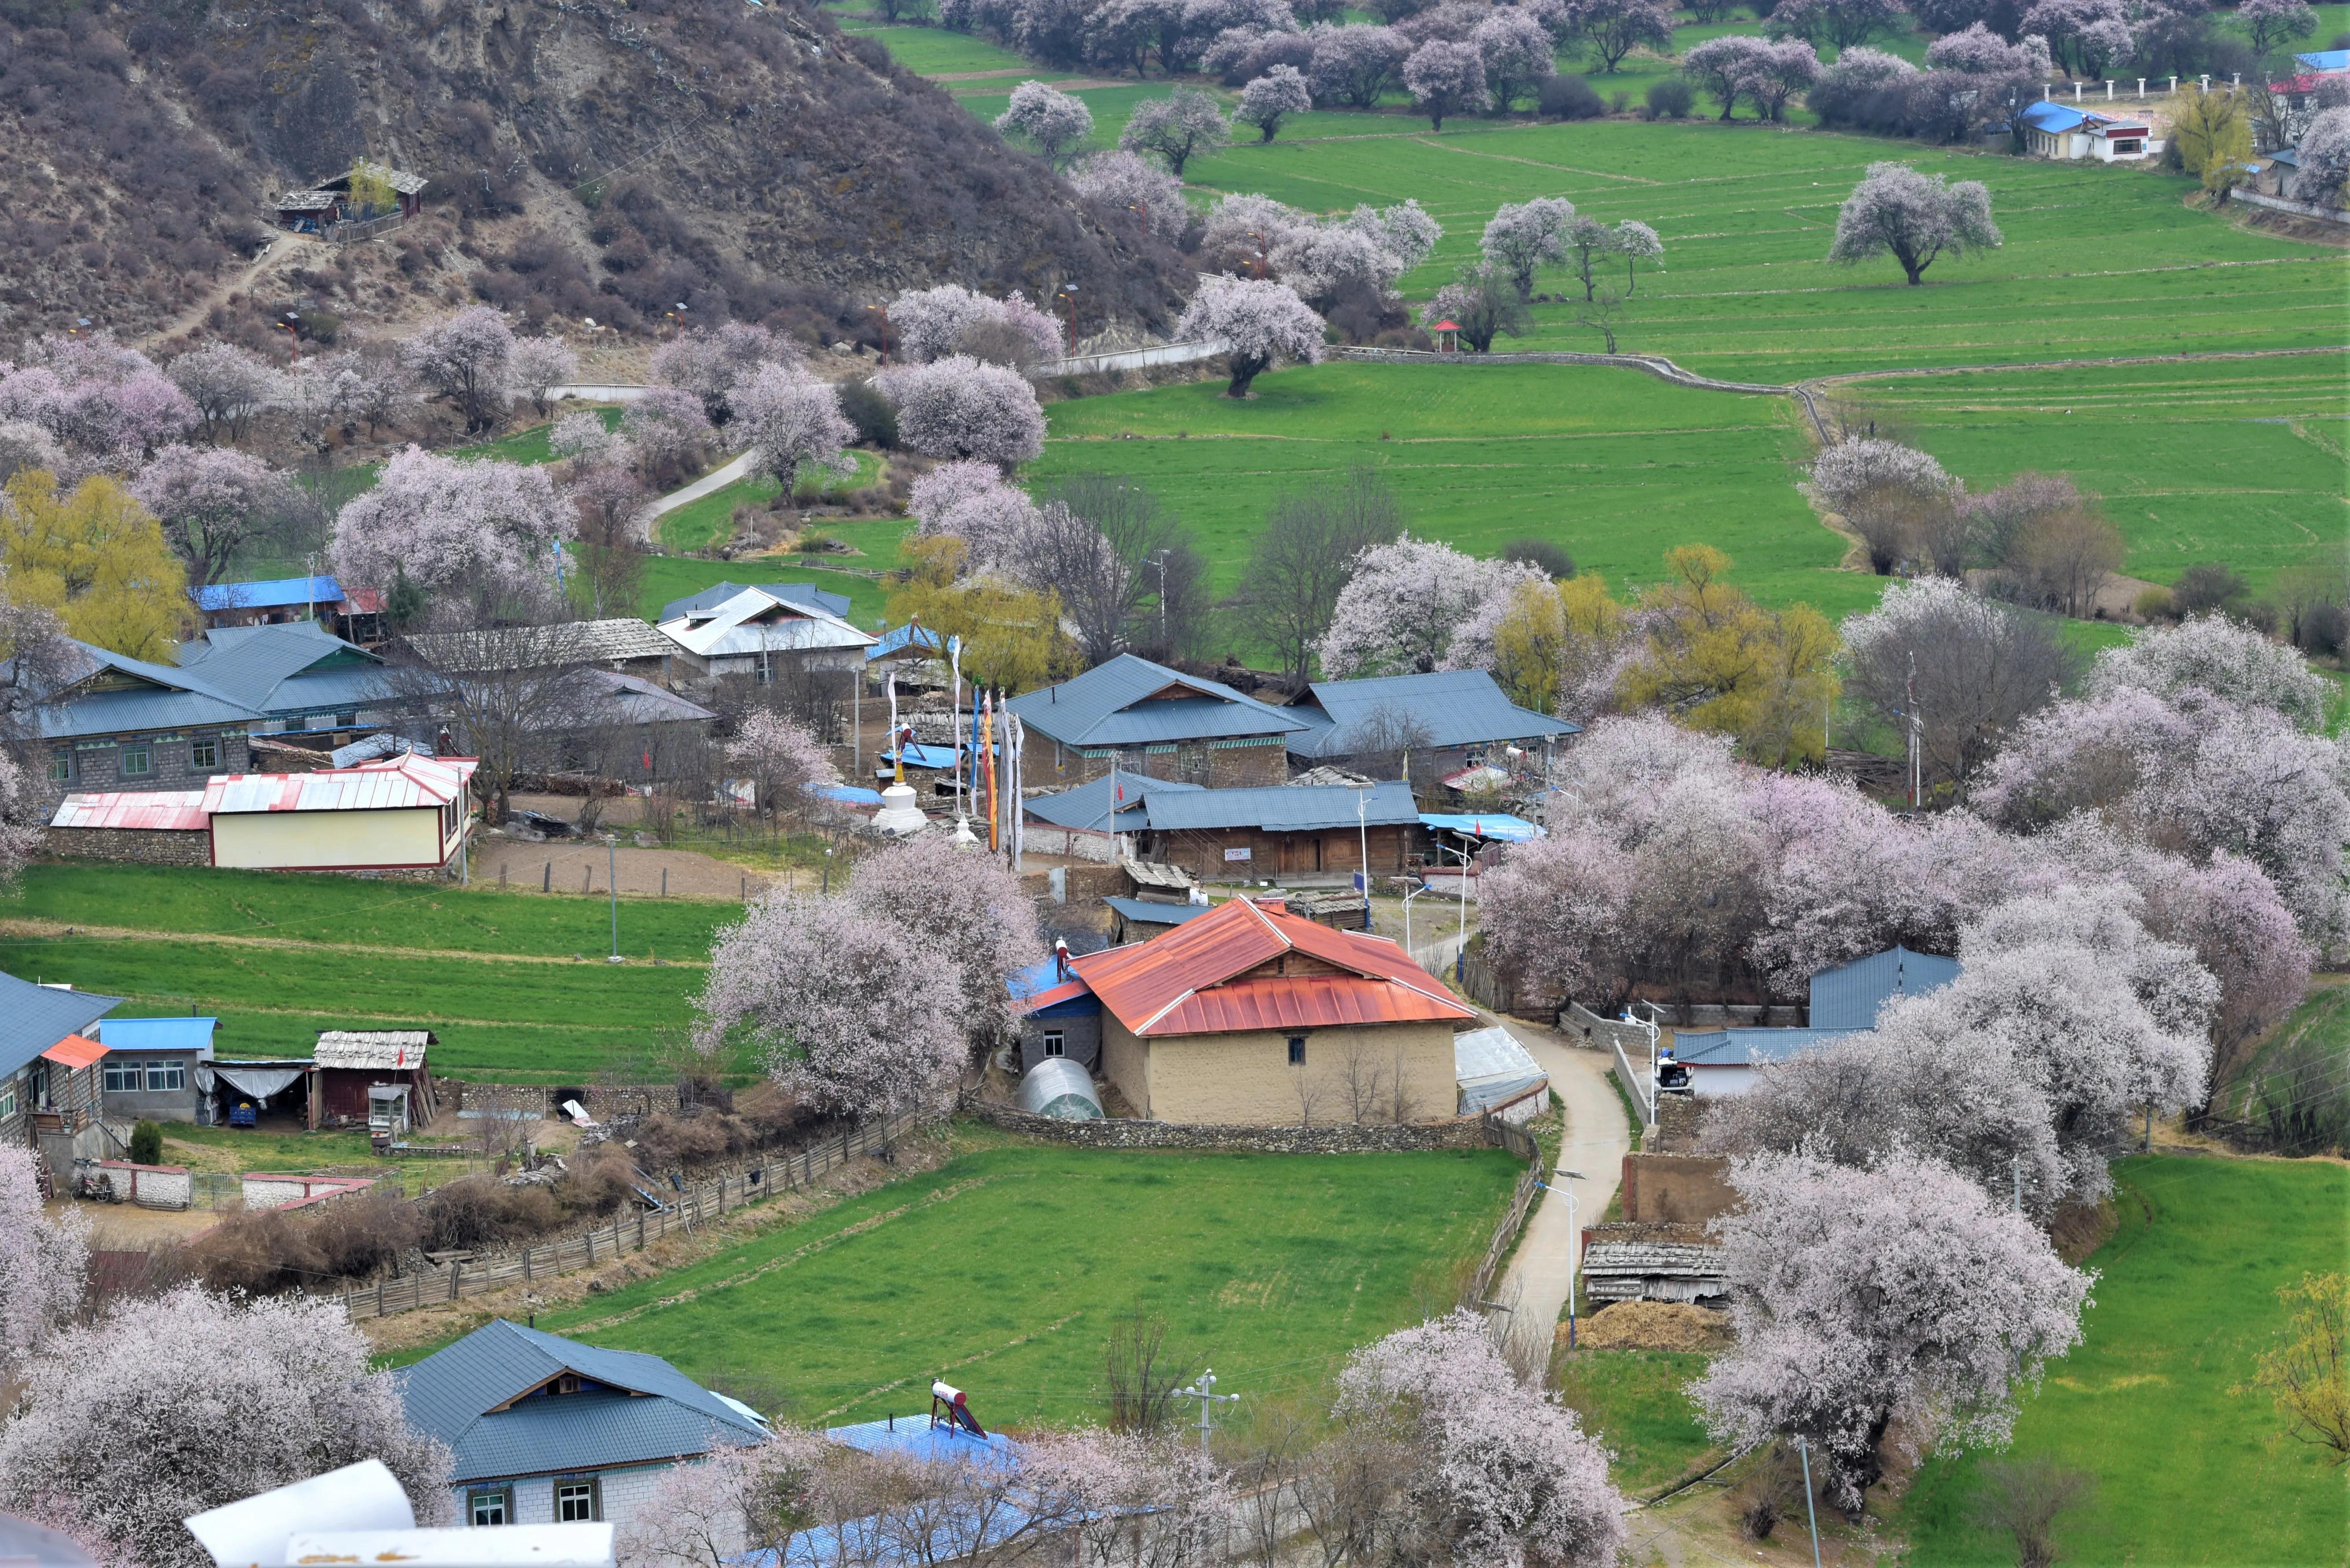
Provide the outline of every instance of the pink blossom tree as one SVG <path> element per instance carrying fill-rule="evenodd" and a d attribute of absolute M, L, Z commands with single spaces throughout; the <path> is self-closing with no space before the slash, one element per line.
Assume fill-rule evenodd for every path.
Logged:
<path fill-rule="evenodd" d="M 76 477 L 68 472 L 67 454 L 53 434 L 43 426 L 26 420 L 0 420 L 0 485 L 17 472 L 31 470 L 44 470 L 65 480 Z"/>
<path fill-rule="evenodd" d="M 1023 534 L 1037 522 L 1037 509 L 1024 492 L 1003 483 L 1000 473 L 990 463 L 953 462 L 941 465 L 913 482 L 908 510 L 918 520 L 918 537 L 953 537 L 963 543 L 965 570 L 975 573 L 1004 567 Z"/>
<path fill-rule="evenodd" d="M 512 394 L 512 357 L 515 339 L 502 313 L 486 306 L 473 306 L 405 339 L 400 348 L 402 360 L 430 394 L 449 398 L 464 418 L 469 433 L 489 430 L 502 414 Z"/>
<path fill-rule="evenodd" d="M 1770 15 L 1766 30 L 1773 36 L 1800 38 L 1815 45 L 1828 44 L 1842 53 L 1866 45 L 1870 38 L 1900 28 L 1906 14 L 1898 0 L 1786 0 Z"/>
<path fill-rule="evenodd" d="M 548 335 L 515 339 L 509 357 L 509 374 L 514 392 L 528 400 L 542 418 L 548 412 L 554 388 L 575 381 L 578 374 L 578 358 L 570 345 L 556 336 Z"/>
<path fill-rule="evenodd" d="M 696 327 L 660 346 L 650 358 L 651 378 L 658 384 L 689 392 L 701 400 L 706 422 L 723 425 L 731 416 L 731 393 L 763 364 L 796 365 L 802 357 L 789 340 L 757 324 L 729 320 L 714 327 Z"/>
<path fill-rule="evenodd" d="M 1133 152 L 1112 151 L 1091 154 L 1075 164 L 1069 174 L 1070 183 L 1079 195 L 1107 212 L 1114 219 L 1128 213 L 1151 234 L 1171 242 L 1180 238 L 1190 222 L 1191 211 L 1184 200 L 1181 182 Z"/>
<path fill-rule="evenodd" d="M 250 420 L 283 398 L 283 380 L 276 368 L 240 348 L 225 343 L 210 343 L 178 356 L 170 362 L 167 375 L 201 416 L 203 438 L 211 442 L 240 441 Z"/>
<path fill-rule="evenodd" d="M 80 1305 L 87 1276 L 88 1224 L 83 1217 L 70 1211 L 54 1221 L 46 1217 L 33 1151 L 24 1147 L 0 1147 L 0 1332 L 5 1334 L 5 1349 L 0 1349 L 0 1366 L 14 1368 L 44 1347 L 54 1333 L 69 1322 Z M 13 761 L 6 769 L 21 781 Z"/>
<path fill-rule="evenodd" d="M 1861 1170 L 1800 1155 L 1762 1155 L 1734 1161 L 1731 1173 L 1744 1207 L 1718 1222 L 1738 1342 L 1689 1390 L 1718 1439 L 1742 1444 L 1803 1436 L 1825 1467 L 1822 1494 L 1856 1520 L 1866 1489 L 1882 1475 L 1881 1448 L 1898 1423 L 1902 1442 L 1947 1448 L 2003 1444 L 2012 1429 L 2017 1386 L 2034 1386 L 2045 1364 L 2075 1345 L 2092 1278 L 2066 1266 L 2027 1217 L 2004 1211 L 1971 1181 L 1939 1160 L 1897 1152 Z"/>
<path fill-rule="evenodd" d="M 1019 367 L 1059 357 L 1063 348 L 1060 327 L 1017 292 L 999 300 L 953 284 L 900 293 L 889 303 L 889 323 L 896 335 L 895 356 L 902 362 L 928 362 L 961 354 L 994 364 Z"/>
<path fill-rule="evenodd" d="M 2346 182 L 2350 183 L 2350 107 L 2336 106 L 2322 109 L 2311 118 L 2296 148 L 2297 166 L 2292 193 L 2298 200 L 2318 202 L 2338 202 Z"/>
<path fill-rule="evenodd" d="M 161 1568 L 209 1568 L 210 1559 L 180 1522 L 190 1515 L 367 1459 L 380 1459 L 401 1482 L 421 1523 L 442 1524 L 449 1515 L 449 1450 L 409 1429 L 392 1374 L 370 1370 L 371 1347 L 332 1299 L 219 1297 L 191 1285 L 153 1299 L 125 1303 L 92 1324 L 66 1329 L 25 1371 L 24 1402 L 0 1435 L 0 1503 L 101 1541 L 119 1561 Z"/>
<path fill-rule="evenodd" d="M 1482 51 L 1472 43 L 1434 39 L 1420 45 L 1404 63 L 1400 76 L 1405 88 L 1411 94 L 1416 108 L 1430 119 L 1432 130 L 1440 130 L 1447 115 L 1479 112 L 1489 107 L 1490 94 Z"/>
<path fill-rule="evenodd" d="M 1015 135 L 1028 141 L 1048 163 L 1059 165 L 1068 152 L 1093 132 L 1094 121 L 1091 111 L 1082 99 L 1051 88 L 1040 80 L 1024 80 L 1013 89 L 1008 107 L 993 123 L 997 131 L 1008 138 Z"/>
<path fill-rule="evenodd" d="M 496 595 L 528 593 L 553 578 L 555 544 L 574 536 L 576 517 L 557 495 L 547 469 L 494 461 L 463 461 L 428 453 L 411 445 L 388 461 L 376 486 L 345 504 L 337 517 L 328 556 L 345 584 L 386 587 L 402 576 L 432 595 L 456 589 Z"/>
<path fill-rule="evenodd" d="M 2317 17 L 2306 0 L 2244 0 L 2236 11 L 2236 20 L 2251 42 L 2255 55 L 2266 56 L 2272 47 L 2305 39 L 2316 32 Z"/>
<path fill-rule="evenodd" d="M 621 1568 L 726 1568 L 748 1552 L 775 1552 L 777 1563 L 800 1560 L 793 1549 L 802 1532 L 837 1523 L 823 1505 L 832 1473 L 854 1464 L 847 1451 L 816 1433 L 782 1427 L 768 1441 L 720 1448 L 700 1462 L 675 1465 L 661 1472 L 647 1498 L 619 1531 L 615 1548 Z"/>
<path fill-rule="evenodd" d="M 1576 210 L 1565 198 L 1537 198 L 1523 202 L 1502 204 L 1481 235 L 1481 253 L 1488 264 L 1507 275 L 1523 298 L 1530 294 L 1535 275 L 1542 267 L 1564 261 L 1564 231 Z"/>
<path fill-rule="evenodd" d="M 759 470 L 776 478 L 789 496 L 803 467 L 815 466 L 837 473 L 854 473 L 855 462 L 845 451 L 857 434 L 842 412 L 835 388 L 799 369 L 769 363 L 733 388 L 729 433 L 748 447 Z"/>
<path fill-rule="evenodd" d="M 2240 707 L 2270 709 L 2305 731 L 2323 732 L 2333 685 L 2311 668 L 2299 651 L 2216 611 L 2168 628 L 2150 628 L 2137 632 L 2127 645 L 2103 650 L 2092 669 L 2086 690 L 2093 698 L 2129 686 L 2169 699 L 2195 690 Z"/>
<path fill-rule="evenodd" d="M 244 546 L 290 510 L 295 501 L 286 481 L 259 458 L 234 448 L 165 446 L 132 482 L 130 490 L 156 516 L 174 550 L 188 563 L 190 580 L 199 586 L 225 580 L 234 560 Z"/>
<path fill-rule="evenodd" d="M 728 763 L 754 784 L 757 808 L 775 816 L 802 810 L 808 789 L 839 783 L 830 753 L 809 729 L 784 713 L 764 708 L 752 710 L 739 722 L 734 737 L 725 745 Z"/>
<path fill-rule="evenodd" d="M 1404 1496 L 1413 1560 L 1504 1565 L 1551 1564 L 1562 1568 L 1607 1568 L 1629 1543 L 1629 1502 L 1608 1480 L 1607 1454 L 1554 1393 L 1523 1386 L 1500 1353 L 1486 1323 L 1465 1308 L 1394 1334 L 1354 1354 L 1339 1377 L 1335 1417 L 1347 1425 L 1382 1428 L 1402 1440 L 1407 1468 L 1388 1480 Z"/>
<path fill-rule="evenodd" d="M 1239 1508 L 1232 1479 L 1210 1455 L 1170 1437 L 1086 1429 L 1041 1433 L 1024 1441 L 1019 1480 L 1029 1537 L 1064 1529 L 1076 1537 L 1074 1560 L 1103 1565 L 1126 1563 L 1135 1568 L 1183 1568 L 1221 1560 Z"/>
<path fill-rule="evenodd" d="M 555 422 L 549 435 L 550 452 L 557 458 L 595 465 L 627 462 L 626 442 L 597 412 L 582 410 L 564 415 Z"/>
<path fill-rule="evenodd" d="M 2029 35 L 2014 44 L 1977 19 L 1962 30 L 1945 34 L 1929 45 L 1926 59 L 1929 68 L 1987 76 L 2020 76 L 2048 80 L 2054 69 L 2043 40 Z"/>
<path fill-rule="evenodd" d="M 958 354 L 927 364 L 891 367 L 875 379 L 897 412 L 901 441 L 911 449 L 935 458 L 984 461 L 1007 470 L 1041 453 L 1045 422 L 1032 385 L 1017 371 Z"/>
<path fill-rule="evenodd" d="M 1555 74 L 1553 42 L 1544 28 L 1520 8 L 1496 9 L 1473 31 L 1470 41 L 1478 48 L 1495 107 L 1506 114 L 1517 101 L 1533 97 Z"/>
<path fill-rule="evenodd" d="M 1324 671 L 1332 679 L 1475 666 L 1481 651 L 1490 663 L 1492 618 L 1480 615 L 1497 601 L 1505 604 L 1523 581 L 1548 579 L 1526 563 L 1473 558 L 1440 543 L 1405 536 L 1361 553 L 1336 600 L 1330 627 L 1316 647 Z M 1463 634 L 1482 624 L 1483 646 Z"/>
<path fill-rule="evenodd" d="M 1351 25 L 1320 29 L 1314 35 L 1313 52 L 1306 72 L 1311 91 L 1316 101 L 1368 109 L 1376 107 L 1384 92 L 1400 84 L 1400 71 L 1415 47 L 1411 40 L 1390 26 Z"/>
<path fill-rule="evenodd" d="M 1660 53 L 1669 48 L 1674 21 L 1674 11 L 1659 0 L 1569 0 L 1562 8 L 1564 31 L 1588 45 L 1606 73 L 1614 74 L 1633 48 L 1645 46 Z"/>
<path fill-rule="evenodd" d="M 643 475 L 651 483 L 661 483 L 699 469 L 709 443 L 714 439 L 713 428 L 707 417 L 704 398 L 691 389 L 657 384 L 650 387 L 625 411 L 620 430 Z"/>
<path fill-rule="evenodd" d="M 1273 142 L 1284 118 L 1307 111 L 1312 108 L 1311 95 L 1303 73 L 1294 65 L 1279 62 L 1244 86 L 1234 120 L 1256 127 L 1261 134 L 1261 142 Z"/>
<path fill-rule="evenodd" d="M 1731 120 L 1738 99 L 1747 96 L 1749 82 L 1769 69 L 1770 42 L 1752 35 L 1729 34 L 1700 40 L 1683 52 L 1679 64 L 1680 72 L 1692 85 L 1712 95 L 1721 105 L 1721 120 Z"/>
<path fill-rule="evenodd" d="M 1179 87 L 1164 98 L 1147 99 L 1135 105 L 1118 138 L 1119 149 L 1138 154 L 1156 156 L 1164 161 L 1170 173 L 1180 180 L 1190 158 L 1224 147 L 1229 140 L 1229 125 L 1213 98 L 1197 88 Z"/>
<path fill-rule="evenodd" d="M 965 978 L 960 964 L 883 915 L 868 912 L 850 898 L 811 898 L 771 892 L 719 937 L 698 1007 L 697 1044 L 712 1054 L 738 1036 L 762 1051 L 769 1076 L 821 1112 L 866 1120 L 910 1114 L 943 1115 L 954 1102 L 966 1057 Z"/>
<path fill-rule="evenodd" d="M 1632 857 L 1611 835 L 1586 825 L 1553 826 L 1546 836 L 1519 846 L 1481 876 L 1478 895 L 1487 952 L 1502 971 L 1523 980 L 1537 981 L 1596 1011 L 1608 1009 L 1627 985 L 1630 953 L 1627 940 L 1635 889 Z"/>
<path fill-rule="evenodd" d="M 1293 290 L 1280 284 L 1257 279 L 1215 278 L 1203 283 L 1178 322 L 1177 336 L 1188 339 L 1218 339 L 1225 343 L 1231 374 L 1225 396 L 1245 400 L 1254 379 L 1282 359 L 1317 364 L 1323 357 L 1324 321 Z"/>
<path fill-rule="evenodd" d="M 1965 181 L 1951 184 L 1941 175 L 1926 175 L 1901 163 L 1879 162 L 1869 165 L 1863 180 L 1841 207 L 1829 260 L 1857 265 L 1888 250 L 1902 267 L 1909 286 L 1921 284 L 1923 272 L 1941 254 L 1960 255 L 1970 248 L 1997 248 L 2003 241 L 1991 215 L 1988 188 L 1980 182 Z"/>
<path fill-rule="evenodd" d="M 926 959 L 943 961 L 962 985 L 960 1013 L 974 1047 L 995 1045 L 1017 1023 L 1007 987 L 1014 974 L 1045 958 L 1034 903 L 1002 861 L 955 846 L 941 836 L 929 835 L 888 846 L 860 860 L 849 875 L 845 897 L 912 938 Z"/>

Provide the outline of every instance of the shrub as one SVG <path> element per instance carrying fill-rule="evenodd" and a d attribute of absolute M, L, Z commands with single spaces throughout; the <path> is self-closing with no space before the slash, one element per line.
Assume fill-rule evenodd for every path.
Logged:
<path fill-rule="evenodd" d="M 1577 569 L 1571 555 L 1563 547 L 1550 540 L 1529 537 L 1511 542 L 1501 553 L 1501 558 L 1507 561 L 1523 562 L 1534 566 L 1555 579 L 1565 579 L 1574 577 Z"/>
<path fill-rule="evenodd" d="M 2176 619 L 2178 616 L 2178 607 L 2171 590 L 2158 585 L 2153 585 L 2139 593 L 2133 604 L 2133 609 L 2138 618 L 2148 622 Z"/>
<path fill-rule="evenodd" d="M 2190 616 L 2237 606 L 2249 592 L 2245 581 L 2224 565 L 2203 562 L 2185 568 L 2170 590 L 2179 615 Z"/>
<path fill-rule="evenodd" d="M 861 377 L 841 384 L 837 389 L 841 411 L 857 432 L 858 441 L 884 450 L 894 449 L 898 443 L 898 428 L 895 410 L 875 385 L 870 377 Z"/>
<path fill-rule="evenodd" d="M 162 1163 L 162 1135 L 161 1127 L 151 1121 L 142 1119 L 136 1124 L 130 1140 L 129 1158 L 134 1164 L 157 1165 Z"/>
<path fill-rule="evenodd" d="M 2350 640 L 2350 615 L 2341 605 L 2321 604 L 2306 613 L 2303 619 L 2300 641 L 2305 650 L 2339 655 Z"/>
<path fill-rule="evenodd" d="M 1692 110 L 1695 94 L 1687 82 L 1678 78 L 1662 78 L 1650 84 L 1646 94 L 1646 103 L 1653 118 L 1682 118 Z"/>
<path fill-rule="evenodd" d="M 1543 117 L 1562 119 L 1582 119 L 1599 117 L 1606 112 L 1604 101 L 1586 78 L 1579 76 L 1556 76 L 1544 83 L 1538 96 L 1538 111 Z"/>

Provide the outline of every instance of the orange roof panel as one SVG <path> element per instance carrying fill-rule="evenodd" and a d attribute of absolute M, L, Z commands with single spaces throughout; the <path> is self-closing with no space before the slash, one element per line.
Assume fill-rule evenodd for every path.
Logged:
<path fill-rule="evenodd" d="M 42 1053 L 43 1058 L 73 1068 L 86 1067 L 95 1063 L 107 1054 L 107 1046 L 77 1034 L 69 1034 Z"/>
<path fill-rule="evenodd" d="M 1475 1014 L 1388 939 L 1338 930 L 1238 898 L 1151 940 L 1072 960 L 1072 968 L 1131 1033 L 1146 1036 L 1474 1019 Z M 1334 971 L 1297 975 L 1252 975 L 1253 971 L 1293 950 L 1328 964 Z"/>

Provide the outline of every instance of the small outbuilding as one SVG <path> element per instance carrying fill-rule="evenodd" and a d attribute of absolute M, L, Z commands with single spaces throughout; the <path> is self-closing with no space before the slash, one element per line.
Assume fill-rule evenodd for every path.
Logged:
<path fill-rule="evenodd" d="M 430 1031 L 320 1031 L 310 1070 L 309 1124 L 312 1127 L 361 1126 L 400 1133 L 427 1124 L 437 1111 L 437 1101 L 427 1066 L 428 1048 L 438 1042 Z"/>
<path fill-rule="evenodd" d="M 1014 975 L 1009 983 L 1014 1002 L 1022 1012 L 1020 1060 L 1024 1074 L 1045 1061 L 1066 1059 L 1090 1073 L 1099 1069 L 1102 1007 L 1099 1001 L 1074 974 L 1066 950 L 1057 949 L 1053 956 Z"/>
<path fill-rule="evenodd" d="M 2160 156 L 2165 145 L 2147 119 L 2044 99 L 2023 110 L 2018 117 L 2028 151 L 2035 156 L 2060 161 L 2142 161 Z"/>
<path fill-rule="evenodd" d="M 412 753 L 357 767 L 294 774 L 240 774 L 213 779 L 203 793 L 213 865 L 243 868 L 437 872 L 451 865 L 463 849 L 473 816 L 467 785 L 478 763 L 472 758 L 428 758 Z"/>
<path fill-rule="evenodd" d="M 1495 1026 L 1456 1034 L 1453 1041 L 1460 1114 L 1466 1115 L 1492 1114 L 1512 1123 L 1523 1123 L 1540 1116 L 1548 1104 L 1548 1075 L 1506 1028 Z"/>
<path fill-rule="evenodd" d="M 192 1016 L 151 1018 L 111 1018 L 92 1025 L 92 1034 L 107 1050 L 101 1069 L 104 1115 L 110 1119 L 125 1121 L 142 1119 L 202 1123 L 210 1121 L 210 1101 L 202 1081 L 213 1059 L 217 1017 Z"/>

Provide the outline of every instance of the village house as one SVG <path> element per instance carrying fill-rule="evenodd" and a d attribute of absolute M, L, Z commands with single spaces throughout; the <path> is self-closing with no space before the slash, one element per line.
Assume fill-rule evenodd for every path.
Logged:
<path fill-rule="evenodd" d="M 293 233 L 324 233 L 335 223 L 396 215 L 411 219 L 421 212 L 421 193 L 430 182 L 427 178 L 411 172 L 362 161 L 356 170 L 324 180 L 311 188 L 285 192 L 272 204 L 278 227 Z M 363 171 L 380 181 L 391 194 L 389 205 L 381 208 L 352 199 L 353 172 Z"/>
<path fill-rule="evenodd" d="M 1213 681 L 1200 680 L 1130 654 L 1122 655 L 1069 680 L 1012 698 L 1006 706 L 1021 719 L 1028 733 L 1026 775 L 1032 786 L 1085 783 L 1117 770 L 1124 774 L 1201 786 L 1229 787 L 1280 784 L 1286 777 L 1287 738 L 1310 727 L 1308 720 Z"/>
<path fill-rule="evenodd" d="M 1873 1027 L 1881 1008 L 1894 997 L 1921 995 L 1950 982 L 1961 970 L 1957 959 L 1918 953 L 1898 946 L 1816 973 L 1811 981 L 1806 1026 L 1675 1032 L 1673 1059 L 1689 1072 L 1690 1093 L 1700 1097 L 1743 1093 L 1762 1067 Z"/>
<path fill-rule="evenodd" d="M 1348 680 L 1313 682 L 1287 711 L 1307 722 L 1308 727 L 1288 737 L 1290 757 L 1300 766 L 1408 753 L 1415 779 L 1436 779 L 1476 765 L 1491 768 L 1504 781 L 1518 774 L 1543 775 L 1543 761 L 1552 748 L 1580 732 L 1580 726 L 1517 706 L 1484 670 L 1461 670 Z"/>
<path fill-rule="evenodd" d="M 680 668 L 693 674 L 712 677 L 739 676 L 766 685 L 793 671 L 835 677 L 845 689 L 863 668 L 865 652 L 877 639 L 828 609 L 800 599 L 779 597 L 758 588 L 745 588 L 716 605 L 687 609 L 659 623 L 658 632 L 674 645 Z"/>
<path fill-rule="evenodd" d="M 91 1034 L 106 1050 L 100 1067 L 103 1114 L 108 1119 L 123 1122 L 145 1120 L 209 1123 L 212 1119 L 209 1085 L 218 1020 L 212 1016 L 105 1019 L 91 1026 Z"/>
<path fill-rule="evenodd" d="M 1043 828 L 1062 830 L 1064 844 L 1079 836 L 1116 836 L 1128 848 L 1126 857 L 1171 864 L 1200 881 L 1266 880 L 1345 882 L 1364 867 L 1366 850 L 1373 877 L 1401 875 L 1426 839 L 1409 785 L 1392 780 L 1356 788 L 1340 785 L 1286 785 L 1211 788 L 1120 771 L 1066 791 L 1024 801 L 1025 818 Z"/>
<path fill-rule="evenodd" d="M 332 576 L 310 576 L 202 585 L 189 589 L 207 629 L 317 620 L 333 634 L 362 647 L 372 647 L 384 640 L 383 607 L 380 592 L 364 588 L 345 592 Z"/>
<path fill-rule="evenodd" d="M 767 1422 L 749 1407 L 701 1387 L 657 1355 L 598 1348 L 498 1319 L 394 1375 L 411 1428 L 446 1445 L 452 1456 L 452 1480 L 459 1525 L 474 1527 L 574 1522 L 628 1523 L 649 1499 L 664 1472 L 724 1448 L 760 1443 L 768 1437 Z"/>
<path fill-rule="evenodd" d="M 747 586 L 776 600 L 818 610 L 845 621 L 851 617 L 851 600 L 845 595 L 805 583 L 769 583 L 745 586 L 723 580 L 695 594 L 665 602 L 656 624 L 708 613 L 743 593 Z"/>
<path fill-rule="evenodd" d="M 105 1157 L 101 1079 L 97 1069 L 106 1049 L 83 1034 L 121 1002 L 120 998 L 39 984 L 0 972 L 0 1141 L 36 1149 L 53 1184 L 69 1181 L 74 1158 Z"/>
<path fill-rule="evenodd" d="M 438 1039 L 429 1031 L 320 1031 L 307 1071 L 307 1122 L 311 1128 L 362 1126 L 400 1133 L 428 1124 L 438 1112 L 438 1100 L 427 1065 L 428 1050 Z"/>
<path fill-rule="evenodd" d="M 1276 1125 L 1349 1118 L 1414 1121 L 1450 1118 L 1459 1100 L 1453 1034 L 1477 1017 L 1389 939 L 1335 929 L 1287 913 L 1278 899 L 1235 898 L 1151 940 L 1070 960 L 1070 971 L 1102 1006 L 1102 1073 L 1139 1116 L 1176 1123 Z"/>
<path fill-rule="evenodd" d="M 2109 106 L 2103 109 L 2044 99 L 2022 111 L 2018 118 L 2029 152 L 2038 157 L 2066 161 L 2091 159 L 2108 162 L 2140 161 L 2158 157 L 2166 145 L 2146 116 L 2126 114 Z"/>

